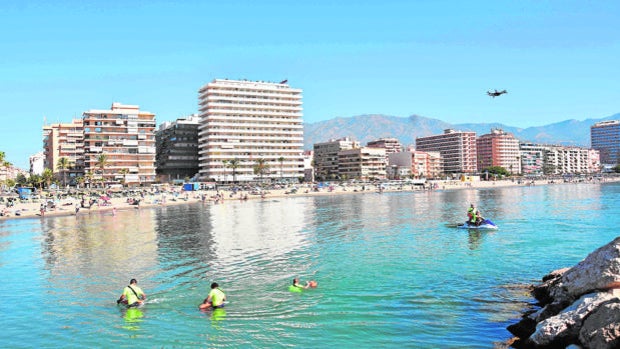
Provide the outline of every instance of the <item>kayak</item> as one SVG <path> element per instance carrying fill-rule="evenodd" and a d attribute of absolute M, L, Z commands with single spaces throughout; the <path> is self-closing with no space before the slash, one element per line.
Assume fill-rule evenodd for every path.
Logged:
<path fill-rule="evenodd" d="M 457 228 L 466 229 L 498 229 L 498 226 L 494 223 L 488 219 L 484 219 L 479 225 L 473 224 L 469 222 L 466 222 L 457 226 Z"/>

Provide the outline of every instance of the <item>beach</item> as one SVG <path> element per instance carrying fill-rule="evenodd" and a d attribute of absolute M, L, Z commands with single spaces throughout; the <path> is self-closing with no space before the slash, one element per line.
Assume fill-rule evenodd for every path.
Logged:
<path fill-rule="evenodd" d="M 179 187 L 166 191 L 153 192 L 146 188 L 141 188 L 143 194 L 118 197 L 113 195 L 108 195 L 101 189 L 62 198 L 41 198 L 22 201 L 17 200 L 12 207 L 6 207 L 5 201 L 0 220 L 38 217 L 43 218 L 47 217 L 92 214 L 98 212 L 140 209 L 159 206 L 188 204 L 200 202 L 216 204 L 221 204 L 231 200 L 257 200 L 269 198 L 326 195 L 339 195 L 390 192 L 453 190 L 459 190 L 515 186 L 558 185 L 572 185 L 572 182 L 566 183 L 555 180 L 527 180 L 468 181 L 452 180 L 429 180 L 424 187 L 415 185 L 385 186 L 353 184 L 341 185 L 340 184 L 318 188 L 313 184 L 303 184 L 296 186 L 294 191 L 290 188 L 264 190 L 260 192 L 239 190 L 234 192 L 227 190 L 218 191 L 214 190 L 184 191 Z M 605 177 L 604 182 L 620 181 L 620 177 Z M 53 201 L 53 209 L 48 204 L 45 211 L 41 212 L 41 205 Z M 81 205 L 82 197 L 85 197 L 86 205 Z M 598 183 L 601 181 L 589 179 L 589 182 Z M 92 206 L 87 202 L 92 198 Z M 134 203 L 139 200 L 139 204 Z"/>

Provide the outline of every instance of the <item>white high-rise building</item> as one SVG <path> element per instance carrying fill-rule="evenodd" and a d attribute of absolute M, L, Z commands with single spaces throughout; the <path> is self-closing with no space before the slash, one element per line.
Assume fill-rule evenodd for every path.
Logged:
<path fill-rule="evenodd" d="M 304 176 L 303 147 L 302 90 L 292 88 L 284 81 L 277 83 L 216 79 L 199 89 L 200 124 L 198 129 L 199 145 L 199 175 L 202 180 L 214 180 L 220 182 L 228 182 L 237 181 L 244 182 L 262 179 L 296 181 Z"/>

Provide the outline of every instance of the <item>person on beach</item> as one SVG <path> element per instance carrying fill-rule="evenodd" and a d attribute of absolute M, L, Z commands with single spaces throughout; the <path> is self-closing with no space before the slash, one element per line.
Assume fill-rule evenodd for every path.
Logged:
<path fill-rule="evenodd" d="M 129 285 L 124 288 L 123 292 L 120 297 L 117 301 L 117 304 L 125 304 L 129 307 L 136 307 L 144 303 L 146 299 L 146 295 L 141 289 L 141 288 L 137 286 L 137 279 L 131 279 Z"/>
<path fill-rule="evenodd" d="M 210 308 L 215 309 L 223 307 L 226 300 L 226 296 L 223 290 L 220 289 L 218 283 L 214 282 L 211 285 L 211 289 L 206 299 L 204 299 L 203 303 L 199 305 L 199 310 L 206 310 Z"/>

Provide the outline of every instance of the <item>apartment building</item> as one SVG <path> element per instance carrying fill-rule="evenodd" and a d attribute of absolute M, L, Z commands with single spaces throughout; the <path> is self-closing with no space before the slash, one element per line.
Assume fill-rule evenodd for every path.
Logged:
<path fill-rule="evenodd" d="M 600 172 L 600 163 L 598 159 L 598 151 L 586 148 L 567 146 L 561 146 L 551 145 L 553 146 L 548 146 L 545 152 L 543 169 L 545 169 L 545 173 L 552 174 L 588 174 Z"/>
<path fill-rule="evenodd" d="M 34 154 L 29 157 L 29 174 L 32 175 L 41 175 L 43 172 L 45 168 L 45 153 L 43 152 L 39 152 L 35 154 Z"/>
<path fill-rule="evenodd" d="M 279 83 L 216 79 L 199 89 L 200 122 L 198 127 L 199 157 L 199 174 L 201 179 L 221 182 L 267 180 L 297 181 L 304 176 L 303 147 L 302 90 L 290 87 L 286 80 Z"/>
<path fill-rule="evenodd" d="M 442 172 L 442 160 L 439 152 L 428 152 L 409 150 L 408 151 L 389 154 L 389 166 L 394 168 L 393 173 L 398 175 L 398 179 L 404 178 L 403 175 L 410 176 L 417 178 L 423 178 L 432 179 L 439 178 Z"/>
<path fill-rule="evenodd" d="M 338 139 L 331 139 L 326 142 L 317 143 L 313 145 L 314 159 L 314 166 L 315 178 L 318 180 L 331 180 L 339 176 L 339 152 L 345 150 L 360 148 L 360 142 L 347 137 Z"/>
<path fill-rule="evenodd" d="M 172 122 L 166 122 L 161 124 L 155 134 L 156 144 L 156 172 L 161 181 L 182 180 L 186 178 L 192 178 L 197 174 L 199 169 L 198 162 L 198 129 L 200 118 L 196 113 L 189 116 L 178 119 Z"/>
<path fill-rule="evenodd" d="M 43 138 L 44 168 L 50 169 L 58 179 L 62 179 L 69 183 L 74 179 L 84 174 L 83 119 L 75 119 L 70 123 L 57 123 L 43 126 Z M 65 158 L 70 167 L 62 169 L 58 167 L 60 158 Z"/>
<path fill-rule="evenodd" d="M 104 185 L 124 183 L 131 186 L 154 183 L 156 179 L 155 166 L 155 156 L 156 152 L 154 131 L 156 125 L 155 114 L 147 111 L 141 111 L 137 105 L 125 105 L 114 102 L 109 110 L 90 110 L 83 113 L 84 141 L 84 168 L 87 179 L 91 185 L 102 183 Z"/>
<path fill-rule="evenodd" d="M 594 149 L 599 151 L 601 163 L 606 165 L 613 166 L 620 164 L 620 120 L 613 120 L 596 123 L 591 126 L 591 147 Z"/>
<path fill-rule="evenodd" d="M 507 133 L 500 129 L 492 129 L 490 133 L 481 136 L 476 139 L 477 155 L 477 166 L 481 171 L 492 166 L 500 166 L 507 170 L 512 174 L 521 174 L 521 166 L 519 144 L 519 140 L 510 133 Z"/>
<path fill-rule="evenodd" d="M 363 147 L 338 151 L 338 178 L 343 179 L 372 180 L 386 179 L 385 149 L 379 148 Z"/>
<path fill-rule="evenodd" d="M 439 152 L 443 161 L 443 169 L 444 173 L 460 174 L 465 173 L 473 173 L 477 172 L 477 157 L 476 136 L 476 132 L 468 132 L 446 129 L 443 134 L 416 138 L 416 149 L 419 151 L 431 152 L 432 151 Z"/>
<path fill-rule="evenodd" d="M 386 165 L 389 161 L 389 155 L 394 153 L 398 153 L 403 151 L 403 147 L 399 140 L 395 138 L 379 138 L 379 139 L 367 142 L 367 147 L 376 148 L 382 148 L 386 150 Z"/>
<path fill-rule="evenodd" d="M 520 152 L 520 163 L 522 174 L 529 175 L 541 175 L 545 172 L 543 167 L 544 165 L 545 154 L 548 147 L 544 145 L 532 143 L 528 143 L 524 142 L 519 144 Z"/>

